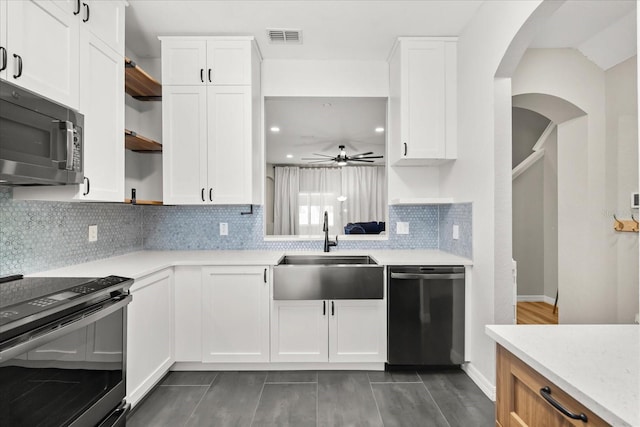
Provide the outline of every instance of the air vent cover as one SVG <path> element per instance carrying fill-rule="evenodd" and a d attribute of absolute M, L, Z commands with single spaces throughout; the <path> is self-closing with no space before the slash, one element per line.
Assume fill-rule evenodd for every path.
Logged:
<path fill-rule="evenodd" d="M 270 41 L 270 43 L 281 44 L 302 44 L 302 35 L 301 30 L 291 29 L 267 29 L 267 33 Z"/>

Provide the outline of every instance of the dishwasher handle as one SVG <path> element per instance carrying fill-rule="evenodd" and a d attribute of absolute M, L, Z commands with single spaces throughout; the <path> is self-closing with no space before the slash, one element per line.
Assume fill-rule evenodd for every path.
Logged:
<path fill-rule="evenodd" d="M 462 279 L 466 278 L 464 273 L 437 274 L 439 273 L 399 273 L 391 272 L 391 279 L 410 280 L 420 279 L 421 280 L 441 280 Z"/>

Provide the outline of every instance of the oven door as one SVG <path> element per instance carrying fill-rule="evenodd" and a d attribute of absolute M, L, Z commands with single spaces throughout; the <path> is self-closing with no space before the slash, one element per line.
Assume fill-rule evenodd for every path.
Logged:
<path fill-rule="evenodd" d="M 0 350 L 0 426 L 95 426 L 119 408 L 125 396 L 125 375 L 124 371 L 125 347 L 126 304 L 132 299 L 130 295 L 116 297 L 98 306 L 94 306 L 38 329 L 36 334 L 23 342 Z"/>

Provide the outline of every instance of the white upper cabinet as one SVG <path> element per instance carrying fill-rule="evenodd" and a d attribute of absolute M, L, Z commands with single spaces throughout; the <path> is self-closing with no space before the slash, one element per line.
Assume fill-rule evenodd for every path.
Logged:
<path fill-rule="evenodd" d="M 78 90 L 79 64 L 78 48 L 79 26 L 78 22 L 72 14 L 67 13 L 51 0 L 22 0 L 0 3 L 0 9 L 4 9 L 0 15 L 0 33 L 5 33 L 0 37 L 1 45 L 0 60 L 5 62 L 0 68 L 6 67 L 0 76 L 8 81 L 77 110 L 79 102 Z"/>
<path fill-rule="evenodd" d="M 429 165 L 455 159 L 457 142 L 456 116 L 457 102 L 456 38 L 400 37 L 396 43 L 389 60 L 390 72 L 390 156 L 392 165 Z"/>
<path fill-rule="evenodd" d="M 199 40 L 162 37 L 163 124 L 163 200 L 165 204 L 253 204 L 260 194 L 259 181 L 252 178 L 260 171 L 254 169 L 261 152 L 259 148 L 261 123 L 260 84 L 260 54 L 252 38 L 242 37 L 234 41 L 228 38 Z"/>
<path fill-rule="evenodd" d="M 205 40 L 162 38 L 162 59 L 163 85 L 252 85 L 251 70 L 251 38 L 220 38 Z"/>

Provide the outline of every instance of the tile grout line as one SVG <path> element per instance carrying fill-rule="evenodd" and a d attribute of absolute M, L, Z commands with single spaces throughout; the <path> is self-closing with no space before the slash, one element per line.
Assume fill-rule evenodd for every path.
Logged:
<path fill-rule="evenodd" d="M 189 416 L 188 416 L 183 424 L 183 427 L 186 426 L 190 419 L 196 411 L 199 406 L 208 392 L 213 386 L 213 384 L 217 378 L 219 374 L 217 371 L 211 381 L 211 382 L 194 408 Z"/>
<path fill-rule="evenodd" d="M 268 377 L 268 372 L 265 372 L 265 377 L 255 408 L 253 414 L 250 425 L 252 427 L 255 420 L 255 417 L 257 413 L 257 410 L 259 406 L 261 400 L 265 385 L 267 384 L 266 381 Z"/>
<path fill-rule="evenodd" d="M 313 384 L 318 383 L 315 381 L 302 381 L 298 382 L 294 381 L 282 381 L 280 382 L 265 382 L 265 384 Z"/>
<path fill-rule="evenodd" d="M 382 418 L 381 411 L 380 411 L 378 403 L 373 390 L 373 385 L 370 380 L 370 378 L 368 372 L 367 373 L 367 377 L 370 387 L 376 408 L 378 412 L 379 418 L 383 427 L 384 427 L 384 421 Z"/>
<path fill-rule="evenodd" d="M 425 384 L 423 380 L 422 383 L 429 396 L 438 409 L 438 410 L 442 416 L 448 426 L 451 427 L 451 425 L 441 409 L 439 405 L 435 400 L 432 395 L 426 384 Z M 422 379 L 421 375 L 419 377 Z"/>

